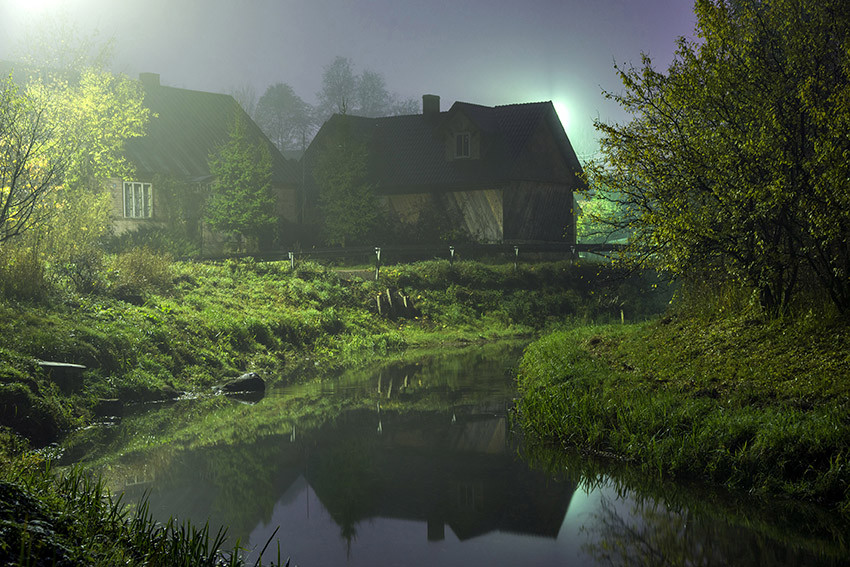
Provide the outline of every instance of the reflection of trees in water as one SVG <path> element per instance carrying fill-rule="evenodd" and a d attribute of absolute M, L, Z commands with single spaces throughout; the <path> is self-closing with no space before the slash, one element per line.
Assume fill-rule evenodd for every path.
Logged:
<path fill-rule="evenodd" d="M 629 513 L 624 513 L 624 500 L 603 497 L 597 511 L 592 515 L 593 521 L 581 530 L 588 534 L 589 542 L 582 546 L 599 564 L 618 566 L 678 566 L 687 565 L 704 567 L 732 565 L 774 566 L 785 565 L 819 565 L 842 564 L 835 561 L 825 563 L 829 558 L 818 557 L 789 545 L 739 527 L 698 517 L 688 510 L 670 509 L 651 499 L 628 501 Z"/>

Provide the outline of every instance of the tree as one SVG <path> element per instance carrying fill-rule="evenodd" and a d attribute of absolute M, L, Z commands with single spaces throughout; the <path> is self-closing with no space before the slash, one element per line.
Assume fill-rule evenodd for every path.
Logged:
<path fill-rule="evenodd" d="M 319 101 L 319 112 L 326 119 L 333 114 L 346 114 L 353 110 L 357 96 L 357 79 L 353 70 L 353 64 L 350 59 L 338 56 L 328 65 L 324 67 L 322 79 L 322 90 L 317 94 Z"/>
<path fill-rule="evenodd" d="M 368 153 L 365 146 L 353 137 L 346 117 L 342 117 L 336 135 L 329 137 L 328 144 L 318 156 L 314 175 L 319 191 L 319 203 L 323 218 L 323 230 L 327 244 L 345 246 L 352 243 L 363 243 L 374 231 L 379 219 L 379 211 L 373 184 L 368 182 Z"/>
<path fill-rule="evenodd" d="M 258 101 L 255 114 L 257 123 L 263 131 L 281 152 L 294 149 L 306 149 L 306 142 L 313 129 L 312 108 L 300 98 L 288 84 L 278 83 L 269 87 Z"/>
<path fill-rule="evenodd" d="M 257 103 L 258 103 L 256 88 L 251 83 L 244 83 L 243 85 L 236 87 L 231 87 L 229 93 L 249 116 L 254 117 L 256 116 Z"/>
<path fill-rule="evenodd" d="M 58 261 L 67 261 L 97 246 L 110 229 L 111 194 L 102 184 L 105 179 L 113 177 L 130 178 L 133 174 L 133 168 L 124 155 L 124 143 L 128 138 L 144 135 L 149 118 L 149 110 L 144 106 L 142 89 L 138 82 L 123 76 L 92 68 L 87 68 L 78 72 L 72 81 L 52 77 L 34 80 L 27 86 L 27 93 L 50 108 L 55 140 L 54 152 L 62 156 L 64 167 L 61 183 L 50 196 L 52 216 L 37 235 L 38 246 Z"/>
<path fill-rule="evenodd" d="M 210 172 L 214 177 L 204 215 L 205 221 L 215 230 L 234 233 L 241 237 L 258 238 L 275 226 L 277 219 L 275 213 L 276 199 L 272 187 L 272 163 L 269 148 L 261 143 L 253 143 L 249 140 L 244 121 L 237 118 L 230 129 L 229 140 L 209 157 Z"/>
<path fill-rule="evenodd" d="M 850 120 L 847 98 L 850 81 L 850 54 L 846 49 L 850 27 L 850 5 L 840 0 L 813 1 L 805 0 L 697 0 L 696 5 L 698 41 L 679 40 L 676 56 L 666 74 L 655 71 L 648 56 L 640 68 L 617 69 L 625 87 L 624 94 L 608 94 L 636 117 L 625 126 L 598 122 L 605 161 L 586 168 L 595 182 L 605 184 L 623 196 L 634 232 L 633 243 L 636 257 L 681 277 L 731 281 L 753 290 L 763 308 L 772 314 L 786 311 L 803 281 L 818 284 L 842 312 L 850 312 L 850 166 L 845 158 L 850 147 L 845 128 Z"/>
<path fill-rule="evenodd" d="M 383 75 L 375 71 L 365 70 L 359 75 L 355 75 L 353 62 L 349 58 L 337 57 L 333 62 L 324 68 L 322 89 L 317 95 L 320 102 L 317 112 L 320 123 L 326 120 L 333 114 L 348 114 L 369 117 L 378 117 L 407 114 L 415 114 L 419 112 L 419 102 L 415 99 L 402 99 L 388 91 Z"/>
<path fill-rule="evenodd" d="M 67 156 L 57 150 L 55 128 L 44 100 L 38 100 L 21 91 L 8 77 L 0 83 L 0 243 L 17 236 L 42 224 L 51 212 L 46 199 L 62 180 L 67 163 Z"/>

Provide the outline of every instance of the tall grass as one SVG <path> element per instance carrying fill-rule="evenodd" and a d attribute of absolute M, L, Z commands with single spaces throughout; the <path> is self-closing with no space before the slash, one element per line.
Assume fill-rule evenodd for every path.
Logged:
<path fill-rule="evenodd" d="M 245 552 L 237 543 L 228 549 L 225 530 L 212 533 L 208 524 L 200 527 L 171 518 L 165 524 L 154 521 L 146 499 L 134 506 L 127 506 L 120 497 L 114 498 L 101 481 L 75 469 L 54 477 L 48 465 L 30 462 L 26 466 L 13 466 L 7 462 L 0 477 L 0 513 L 4 519 L 1 524 L 0 563 L 7 565 L 60 565 L 71 566 L 154 565 L 168 567 L 213 567 L 246 565 Z M 283 565 L 279 557 L 272 565 Z M 254 565 L 262 563 L 262 555 Z"/>

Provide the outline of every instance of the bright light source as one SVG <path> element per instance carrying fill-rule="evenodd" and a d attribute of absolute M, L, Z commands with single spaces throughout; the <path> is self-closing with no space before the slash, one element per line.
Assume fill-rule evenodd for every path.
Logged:
<path fill-rule="evenodd" d="M 566 129 L 568 125 L 570 117 L 567 104 L 563 101 L 555 100 L 553 104 L 561 122 L 564 128 Z"/>

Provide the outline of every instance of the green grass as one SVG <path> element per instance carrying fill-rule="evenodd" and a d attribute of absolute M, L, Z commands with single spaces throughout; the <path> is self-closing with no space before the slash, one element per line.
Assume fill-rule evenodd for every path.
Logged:
<path fill-rule="evenodd" d="M 23 452 L 4 434 L 0 442 L 3 458 L 0 462 L 0 562 L 4 565 L 21 565 L 106 566 L 117 565 L 138 566 L 149 565 L 185 567 L 230 565 L 234 567 L 247 565 L 238 541 L 229 547 L 225 530 L 212 534 L 208 525 L 198 526 L 172 518 L 164 524 L 154 521 L 144 501 L 131 508 L 109 493 L 101 481 L 75 469 L 57 476 L 52 473 L 49 460 L 36 453 Z M 283 565 L 277 549 L 277 561 L 269 565 Z"/>
<path fill-rule="evenodd" d="M 636 299 L 646 282 L 606 268 L 560 263 L 495 266 L 469 262 L 436 261 L 384 268 L 379 282 L 341 279 L 334 270 L 304 261 L 291 270 L 288 262 L 259 262 L 249 259 L 205 263 L 175 262 L 142 250 L 103 260 L 104 272 L 87 275 L 84 294 L 68 279 L 38 275 L 54 283 L 49 293 L 36 299 L 0 298 L 0 399 L 0 403 L 25 403 L 46 423 L 53 423 L 41 444 L 71 426 L 86 423 L 98 398 L 144 401 L 172 397 L 175 391 L 208 392 L 212 386 L 251 370 L 271 381 L 291 380 L 316 371 L 331 372 L 415 348 L 529 336 L 562 319 L 615 318 L 624 308 L 632 318 L 647 309 Z M 81 386 L 71 394 L 59 392 L 34 364 L 35 358 L 86 365 Z M 389 318 L 378 316 L 374 298 L 388 289 L 401 290 L 412 298 L 418 310 L 407 317 Z M 40 433 L 36 423 L 5 419 L 0 422 L 33 439 Z"/>
<path fill-rule="evenodd" d="M 850 514 L 850 353 L 850 330 L 843 320 L 808 317 L 765 322 L 745 317 L 710 318 L 671 316 L 654 322 L 635 325 L 579 328 L 552 333 L 529 346 L 522 360 L 519 379 L 521 423 L 537 435 L 580 450 L 626 459 L 663 476 L 703 478 L 733 488 L 823 502 Z"/>

